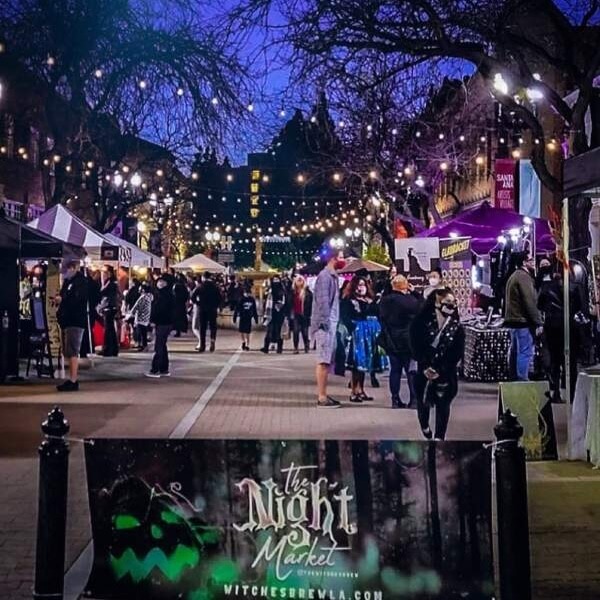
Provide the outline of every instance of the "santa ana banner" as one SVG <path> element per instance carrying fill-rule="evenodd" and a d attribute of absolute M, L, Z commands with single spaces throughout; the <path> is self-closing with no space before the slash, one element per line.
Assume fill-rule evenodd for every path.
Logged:
<path fill-rule="evenodd" d="M 172 599 L 195 600 L 257 598 L 292 600 L 491 599 L 494 595 L 491 543 L 491 490 L 490 455 L 481 442 L 406 442 L 384 441 L 120 440 L 96 439 L 85 445 L 95 562 L 83 597 L 101 599 Z"/>

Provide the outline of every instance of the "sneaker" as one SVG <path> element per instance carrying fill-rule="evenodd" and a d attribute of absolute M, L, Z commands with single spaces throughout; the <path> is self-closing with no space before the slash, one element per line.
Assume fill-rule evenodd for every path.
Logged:
<path fill-rule="evenodd" d="M 298 355 L 299 354 L 299 350 L 298 349 L 294 349 L 293 353 L 294 355 Z"/>
<path fill-rule="evenodd" d="M 79 385 L 78 381 L 73 382 L 73 381 L 67 379 L 63 383 L 56 386 L 57 392 L 74 392 L 79 390 Z"/>
<path fill-rule="evenodd" d="M 341 403 L 330 397 L 328 395 L 325 400 L 321 401 L 317 400 L 317 408 L 340 408 Z"/>
<path fill-rule="evenodd" d="M 172 374 L 168 371 L 166 372 L 160 372 L 159 375 L 161 377 L 170 377 L 171 375 Z"/>
<path fill-rule="evenodd" d="M 210 353 L 215 352 L 215 341 L 211 341 L 209 351 L 212 352 Z"/>
<path fill-rule="evenodd" d="M 362 401 L 373 401 L 375 397 L 369 396 L 363 391 L 359 396 L 360 397 Z"/>
<path fill-rule="evenodd" d="M 245 345 L 244 350 L 246 351 L 250 351 L 250 349 L 249 345 Z"/>
<path fill-rule="evenodd" d="M 358 394 L 352 394 L 349 399 L 350 402 L 353 403 L 362 403 L 363 401 L 362 397 Z"/>
<path fill-rule="evenodd" d="M 375 374 L 371 374 L 370 381 L 371 379 L 371 386 L 374 388 L 379 388 L 380 386 L 380 384 Z"/>
<path fill-rule="evenodd" d="M 433 436 L 432 432 L 430 428 L 426 428 L 428 429 L 422 429 L 422 432 L 424 436 L 427 440 L 431 440 Z"/>
<path fill-rule="evenodd" d="M 206 349 L 205 347 L 201 346 L 197 348 L 197 351 L 200 353 L 204 353 Z"/>
<path fill-rule="evenodd" d="M 391 401 L 393 410 L 394 409 L 398 409 L 403 408 L 403 404 L 399 396 L 392 396 Z"/>
<path fill-rule="evenodd" d="M 145 376 L 149 378 L 160 378 L 161 376 L 158 372 L 154 372 L 150 371 L 145 373 Z"/>

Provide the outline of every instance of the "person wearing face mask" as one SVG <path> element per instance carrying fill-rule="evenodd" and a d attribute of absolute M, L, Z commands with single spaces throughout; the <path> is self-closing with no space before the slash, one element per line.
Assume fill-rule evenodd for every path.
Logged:
<path fill-rule="evenodd" d="M 409 330 L 410 345 L 418 367 L 415 379 L 415 391 L 417 398 L 417 413 L 423 435 L 427 439 L 435 438 L 441 440 L 445 439 L 450 413 L 450 406 L 458 390 L 458 377 L 457 366 L 463 355 L 465 339 L 464 330 L 459 319 L 456 299 L 449 288 L 442 288 L 432 292 L 421 310 L 411 323 Z M 430 427 L 430 411 L 434 406 L 436 411 L 434 434 Z"/>
<path fill-rule="evenodd" d="M 320 258 L 325 265 L 319 274 L 315 283 L 311 316 L 311 337 L 315 342 L 316 355 L 317 408 L 340 408 L 340 403 L 329 396 L 327 392 L 329 372 L 336 353 L 336 334 L 339 317 L 339 279 L 336 272 L 346 266 L 342 255 L 330 245 L 325 245 L 320 252 Z"/>
<path fill-rule="evenodd" d="M 442 273 L 440 268 L 434 268 L 428 275 L 428 285 L 423 291 L 423 296 L 426 300 L 432 292 L 436 290 L 444 287 L 442 280 Z"/>
<path fill-rule="evenodd" d="M 277 343 L 277 353 L 281 354 L 283 350 L 282 327 L 287 314 L 288 305 L 286 291 L 280 277 L 276 276 L 271 279 L 270 288 L 266 297 L 263 314 L 263 324 L 266 328 L 265 340 L 261 352 L 268 354 L 271 343 Z"/>
<path fill-rule="evenodd" d="M 340 321 L 339 325 L 341 337 L 345 342 L 345 367 L 351 369 L 351 391 L 350 402 L 357 403 L 374 400 L 364 392 L 365 374 L 373 372 L 380 369 L 379 360 L 379 351 L 376 339 L 380 329 L 376 314 L 376 305 L 373 299 L 373 293 L 367 279 L 356 275 L 345 288 L 340 305 Z"/>
<path fill-rule="evenodd" d="M 62 331 L 62 342 L 64 359 L 68 360 L 69 378 L 56 387 L 59 392 L 69 392 L 78 391 L 79 387 L 78 376 L 79 357 L 83 338 L 87 323 L 87 305 L 88 295 L 86 277 L 81 273 L 79 262 L 73 261 L 67 263 L 63 276 L 63 283 L 59 295 L 55 300 L 58 304 L 57 319 Z"/>
<path fill-rule="evenodd" d="M 509 362 L 517 380 L 524 381 L 529 380 L 529 369 L 534 357 L 535 345 L 535 336 L 542 334 L 542 319 L 537 304 L 537 296 L 531 272 L 536 264 L 525 252 L 512 252 L 511 261 L 514 271 L 507 281 L 505 293 L 505 305 L 504 326 L 510 329 L 511 343 Z"/>

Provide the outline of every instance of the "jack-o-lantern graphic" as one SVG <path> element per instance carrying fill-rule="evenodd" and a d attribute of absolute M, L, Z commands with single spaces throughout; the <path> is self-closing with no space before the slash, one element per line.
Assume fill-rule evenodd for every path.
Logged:
<path fill-rule="evenodd" d="M 155 599 L 180 598 L 197 598 L 199 589 L 207 592 L 213 585 L 215 564 L 219 564 L 221 532 L 219 528 L 206 525 L 198 516 L 194 508 L 183 496 L 166 491 L 159 486 L 150 486 L 139 478 L 129 477 L 115 483 L 111 489 L 104 492 L 104 517 L 111 520 L 105 531 L 110 531 L 110 539 L 103 540 L 101 551 L 106 553 L 105 573 L 111 580 L 111 597 Z M 119 596 L 113 595 L 118 588 Z"/>

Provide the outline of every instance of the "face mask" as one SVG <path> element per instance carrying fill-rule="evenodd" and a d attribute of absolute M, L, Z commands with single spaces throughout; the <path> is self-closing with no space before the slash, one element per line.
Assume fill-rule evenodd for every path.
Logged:
<path fill-rule="evenodd" d="M 456 311 L 456 305 L 449 303 L 442 303 L 440 308 L 440 312 L 446 316 L 452 316 Z"/>
<path fill-rule="evenodd" d="M 439 285 L 440 281 L 438 278 L 432 277 L 428 279 L 430 285 L 434 287 Z"/>
<path fill-rule="evenodd" d="M 334 268 L 335 270 L 339 270 L 343 269 L 346 265 L 346 263 L 345 259 L 337 259 L 334 264 Z"/>

